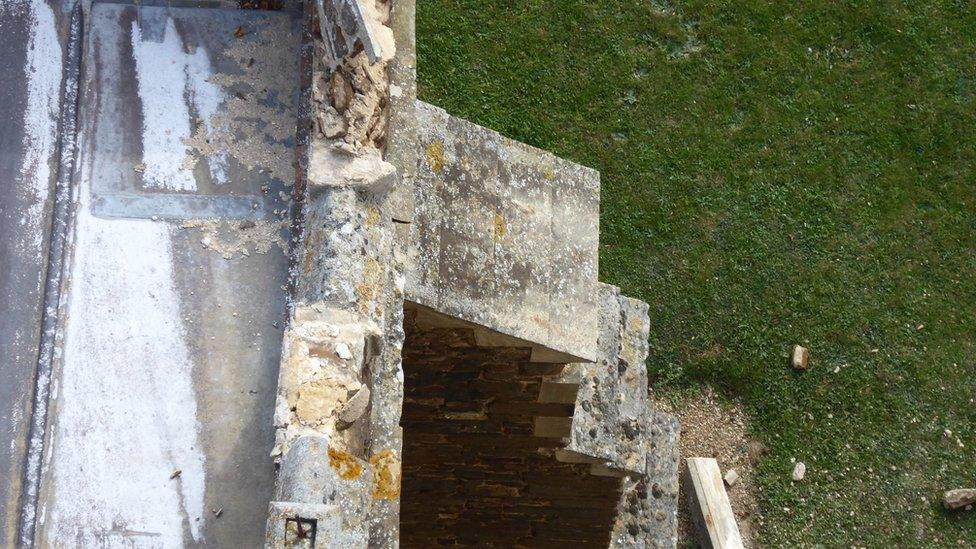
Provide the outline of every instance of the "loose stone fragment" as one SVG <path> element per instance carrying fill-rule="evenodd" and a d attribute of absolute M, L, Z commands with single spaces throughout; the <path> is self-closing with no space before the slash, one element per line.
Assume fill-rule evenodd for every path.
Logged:
<path fill-rule="evenodd" d="M 336 345 L 335 350 L 338 357 L 344 360 L 348 360 L 354 358 L 347 344 L 341 342 Z"/>
<path fill-rule="evenodd" d="M 944 507 L 949 510 L 956 510 L 963 509 L 970 510 L 976 502 L 976 489 L 956 489 L 945 492 L 943 500 Z"/>
<path fill-rule="evenodd" d="M 805 475 L 806 471 L 806 465 L 802 462 L 797 462 L 794 467 L 792 474 L 792 480 L 797 481 L 802 481 Z"/>
<path fill-rule="evenodd" d="M 724 480 L 727 486 L 731 487 L 736 483 L 739 477 L 738 473 L 733 469 L 728 470 L 724 476 Z"/>
<path fill-rule="evenodd" d="M 794 370 L 807 370 L 808 368 L 809 353 L 808 349 L 798 345 L 794 346 L 791 363 Z"/>
<path fill-rule="evenodd" d="M 364 413 L 370 401 L 370 391 L 368 387 L 363 386 L 352 396 L 339 413 L 338 417 L 341 422 L 345 424 L 351 424 L 358 420 Z"/>

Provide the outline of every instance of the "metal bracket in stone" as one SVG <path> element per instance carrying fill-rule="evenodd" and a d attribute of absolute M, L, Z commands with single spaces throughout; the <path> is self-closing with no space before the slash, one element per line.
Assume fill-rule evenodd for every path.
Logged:
<path fill-rule="evenodd" d="M 382 47 L 375 38 L 362 7 L 358 0 L 316 0 L 320 30 L 324 42 L 333 62 L 337 62 L 356 51 L 357 43 L 361 45 L 371 63 L 375 63 L 383 57 Z"/>
<path fill-rule="evenodd" d="M 307 547 L 317 549 L 330 547 L 329 539 L 341 530 L 340 512 L 337 505 L 284 502 L 271 502 L 269 512 L 266 542 L 266 547 L 273 548 L 296 547 Z"/>
<path fill-rule="evenodd" d="M 283 459 L 273 500 L 270 505 L 266 534 L 266 547 L 306 547 L 320 549 L 343 549 L 349 547 L 366 547 L 369 536 L 369 509 L 372 504 L 373 481 L 374 475 L 370 464 L 339 449 L 331 449 L 327 436 L 306 435 L 297 439 Z"/>

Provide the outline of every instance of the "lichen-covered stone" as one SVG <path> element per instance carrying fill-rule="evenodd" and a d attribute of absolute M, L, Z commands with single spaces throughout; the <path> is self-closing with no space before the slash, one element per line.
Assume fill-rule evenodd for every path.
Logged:
<path fill-rule="evenodd" d="M 297 522 L 303 519 L 314 522 L 315 532 L 299 538 L 315 541 L 314 547 L 348 547 L 365 546 L 368 538 L 368 527 L 363 521 L 370 506 L 371 494 L 374 489 L 372 466 L 343 450 L 331 446 L 327 436 L 305 435 L 296 439 L 284 457 L 269 518 L 268 542 L 271 547 L 295 547 Z"/>
<path fill-rule="evenodd" d="M 431 534 L 463 542 L 535 539 L 653 545 L 656 539 L 671 539 L 674 506 L 669 474 L 676 462 L 676 447 L 648 409 L 646 370 L 648 323 L 646 304 L 621 296 L 618 288 L 597 283 L 599 176 L 596 172 L 503 137 L 416 100 L 412 0 L 318 0 L 323 40 L 316 43 L 310 90 L 312 138 L 307 148 L 307 180 L 301 231 L 295 258 L 295 313 L 286 333 L 276 416 L 279 489 L 267 532 L 308 546 L 306 520 L 317 517 L 330 539 L 314 538 L 314 547 L 397 547 L 399 538 L 404 435 L 400 426 L 404 392 L 404 301 L 411 300 L 412 326 L 430 336 L 427 349 L 410 349 L 433 385 L 420 390 L 442 390 L 442 397 L 411 397 L 437 415 L 406 418 L 403 424 L 425 438 L 410 441 L 409 450 L 431 458 L 429 470 L 409 469 L 415 489 L 428 490 L 422 475 L 445 474 L 454 499 L 428 501 L 444 507 Z M 505 528 L 490 534 L 474 530 L 497 511 Z M 413 505 L 405 524 L 413 526 L 430 510 Z M 436 326 L 419 327 L 418 310 Z M 447 366 L 443 359 L 465 357 Z M 438 327 L 433 318 L 452 320 Z M 383 44 L 392 35 L 396 48 Z"/>
<path fill-rule="evenodd" d="M 504 137 L 499 134 L 448 114 L 443 110 L 418 101 L 418 158 L 412 243 L 416 253 L 408 270 L 407 299 L 438 311 L 587 361 L 596 357 L 599 177 L 597 172 Z"/>
<path fill-rule="evenodd" d="M 399 186 L 411 183 L 400 176 L 404 163 L 401 146 L 390 156 L 386 150 L 391 101 L 388 67 L 404 65 L 394 59 L 391 1 L 319 0 L 317 6 L 322 39 L 314 43 L 311 98 L 312 138 L 309 144 L 301 238 L 296 250 L 294 280 L 295 310 L 285 336 L 275 421 L 277 435 L 275 454 L 281 457 L 280 485 L 307 470 L 331 472 L 320 487 L 327 503 L 336 498 L 356 504 L 342 511 L 342 535 L 355 532 L 355 537 L 315 538 L 315 547 L 394 547 L 397 539 L 400 449 L 399 417 L 403 390 L 401 365 L 405 234 L 395 228 L 391 197 Z M 326 455 L 298 445 L 307 440 L 319 440 L 328 447 Z M 293 533 L 269 522 L 269 532 Z M 398 116 L 413 118 L 398 101 Z M 409 37 L 412 51 L 412 27 L 400 37 Z M 402 124 L 396 127 L 401 138 L 405 130 Z"/>
<path fill-rule="evenodd" d="M 646 457 L 646 465 L 643 476 L 628 476 L 623 480 L 620 500 L 617 509 L 617 517 L 611 537 L 610 548 L 662 548 L 671 549 L 677 546 L 677 520 L 679 481 L 678 472 L 680 427 L 676 417 L 657 411 L 649 413 L 649 450 Z"/>
<path fill-rule="evenodd" d="M 647 354 L 648 321 L 646 304 L 620 295 L 620 288 L 600 283 L 598 292 L 600 333 L 598 341 L 598 355 L 596 363 L 573 364 L 570 369 L 578 372 L 579 384 L 569 444 L 565 448 L 578 454 L 598 459 L 608 468 L 639 474 L 644 470 L 648 426 L 647 379 L 645 361 Z"/>

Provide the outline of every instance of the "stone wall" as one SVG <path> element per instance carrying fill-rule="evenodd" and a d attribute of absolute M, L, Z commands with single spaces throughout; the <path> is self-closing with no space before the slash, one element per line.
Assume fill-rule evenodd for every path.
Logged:
<path fill-rule="evenodd" d="M 267 526 L 267 541 L 269 546 L 362 547 L 393 547 L 397 544 L 399 519 L 402 371 L 400 367 L 404 282 L 403 259 L 408 231 L 398 230 L 397 218 L 407 217 L 401 196 L 410 189 L 414 160 L 410 149 L 413 115 L 413 52 L 412 35 L 413 5 L 412 0 L 316 0 L 305 20 L 311 39 L 309 111 L 311 124 L 305 169 L 305 185 L 297 230 L 299 242 L 294 251 L 293 310 L 284 339 L 275 414 L 276 442 L 273 454 L 280 468 Z M 391 131 L 397 142 L 390 144 Z"/>
<path fill-rule="evenodd" d="M 360 547 L 429 547 L 435 545 L 522 547 L 572 546 L 589 547 L 674 546 L 674 426 L 665 417 L 656 424 L 646 403 L 647 306 L 597 282 L 599 174 L 520 143 L 415 100 L 412 0 L 317 0 L 307 23 L 312 33 L 310 124 L 302 214 L 295 229 L 300 238 L 294 252 L 294 309 L 284 340 L 275 419 L 278 480 L 267 527 L 269 546 Z"/>

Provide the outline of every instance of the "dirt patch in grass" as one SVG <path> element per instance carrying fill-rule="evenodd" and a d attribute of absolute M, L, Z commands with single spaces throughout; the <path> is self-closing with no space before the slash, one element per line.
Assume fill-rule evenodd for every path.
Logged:
<path fill-rule="evenodd" d="M 746 547 L 754 547 L 757 536 L 758 510 L 756 482 L 753 473 L 754 465 L 766 451 L 762 443 L 748 439 L 748 418 L 740 403 L 727 404 L 719 401 L 713 391 L 706 389 L 701 392 L 689 395 L 676 405 L 659 401 L 656 406 L 678 416 L 681 424 L 680 453 L 681 458 L 680 473 L 683 479 L 687 471 L 684 459 L 691 457 L 711 457 L 717 460 L 723 475 L 733 469 L 739 477 L 732 487 L 726 487 L 739 528 Z M 682 488 L 679 501 L 679 546 L 696 545 L 695 532 L 688 509 L 687 492 Z"/>

